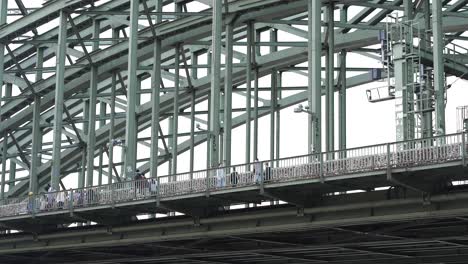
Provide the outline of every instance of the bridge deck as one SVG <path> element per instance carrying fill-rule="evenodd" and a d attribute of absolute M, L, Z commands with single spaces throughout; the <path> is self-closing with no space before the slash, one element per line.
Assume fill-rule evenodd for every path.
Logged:
<path fill-rule="evenodd" d="M 136 215 L 143 214 L 165 213 L 175 211 L 197 217 L 213 216 L 231 205 L 251 203 L 260 203 L 266 200 L 281 200 L 299 207 L 313 206 L 322 196 L 340 192 L 361 190 L 365 191 L 380 187 L 398 185 L 424 194 L 437 193 L 449 182 L 464 179 L 464 169 L 467 149 L 466 134 L 455 134 L 431 140 L 418 140 L 400 143 L 391 143 L 320 154 L 287 158 L 270 162 L 273 166 L 269 172 L 254 172 L 254 163 L 161 177 L 157 179 L 138 180 L 37 195 L 30 197 L 5 199 L 0 207 L 0 223 L 4 228 L 29 231 L 38 233 L 57 228 L 60 224 L 91 221 L 101 224 L 112 225 L 134 221 Z"/>

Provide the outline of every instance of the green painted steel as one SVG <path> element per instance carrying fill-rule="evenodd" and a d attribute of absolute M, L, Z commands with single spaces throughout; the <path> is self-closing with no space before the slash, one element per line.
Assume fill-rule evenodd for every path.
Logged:
<path fill-rule="evenodd" d="M 233 85 L 232 81 L 233 61 L 233 27 L 232 22 L 226 25 L 226 35 L 225 39 L 226 51 L 226 64 L 225 75 L 224 98 L 225 99 L 224 106 L 224 124 L 223 128 L 224 134 L 224 158 L 225 166 L 231 166 L 231 156 L 232 150 L 231 146 L 232 138 L 232 93 Z"/>
<path fill-rule="evenodd" d="M 65 75 L 66 44 L 67 24 L 67 14 L 64 10 L 60 11 L 59 26 L 59 33 L 57 47 L 56 73 L 55 92 L 54 118 L 53 139 L 53 145 L 51 173 L 51 186 L 56 190 L 60 190 L 59 184 L 61 176 L 61 151 L 62 133 L 64 105 Z"/>
<path fill-rule="evenodd" d="M 325 98 L 326 102 L 326 143 L 326 151 L 334 151 L 335 133 L 335 69 L 335 42 L 334 15 L 335 7 L 332 1 L 326 8 L 327 34 L 328 38 L 326 44 L 327 49 L 326 60 L 326 94 Z"/>
<path fill-rule="evenodd" d="M 321 140 L 321 115 L 322 111 L 321 94 L 322 93 L 321 88 L 322 87 L 321 80 L 321 56 L 322 52 L 321 29 L 321 1 L 308 1 L 308 67 L 309 71 L 308 78 L 308 101 L 310 110 L 313 114 L 308 117 L 308 145 L 309 153 L 321 152 L 322 148 Z"/>
<path fill-rule="evenodd" d="M 220 163 L 220 107 L 221 81 L 220 83 L 221 75 L 221 67 L 222 27 L 223 23 L 222 14 L 222 0 L 213 0 L 213 11 L 212 48 L 211 81 L 211 85 L 210 94 L 211 98 L 210 121 L 210 131 L 209 129 L 210 137 L 209 143 L 210 159 L 210 168 L 218 167 Z"/>
<path fill-rule="evenodd" d="M 42 162 L 41 159 L 40 152 L 42 148 L 42 142 L 43 132 L 40 126 L 41 114 L 41 97 L 38 95 L 34 95 L 34 102 L 33 125 L 32 131 L 33 135 L 32 137 L 31 160 L 31 166 L 29 174 L 29 191 L 33 193 L 38 193 L 38 178 L 37 171 Z M 43 60 L 44 48 L 39 47 L 37 51 L 37 58 L 36 67 L 41 68 L 43 64 Z M 35 81 L 42 80 L 43 76 L 41 71 L 37 71 Z"/>
<path fill-rule="evenodd" d="M 138 34 L 139 6 L 139 1 L 131 1 L 130 10 L 130 31 L 128 51 L 128 71 L 127 94 L 126 128 L 125 139 L 125 161 L 124 170 L 126 179 L 132 179 L 136 170 L 137 148 L 137 116 L 136 112 L 138 76 L 137 77 L 138 59 Z"/>
<path fill-rule="evenodd" d="M 174 89 L 173 112 L 172 123 L 171 125 L 172 129 L 170 135 L 172 135 L 171 139 L 172 143 L 172 160 L 171 173 L 177 173 L 178 149 L 178 142 L 179 120 L 179 102 L 180 84 L 180 51 L 181 47 L 178 43 L 175 48 L 174 64 L 175 64 L 174 85 Z"/>
<path fill-rule="evenodd" d="M 154 41 L 154 57 L 152 77 L 152 95 L 151 100 L 153 104 L 152 107 L 151 135 L 150 164 L 150 173 L 152 178 L 157 178 L 158 174 L 158 166 L 157 162 L 159 157 L 159 132 L 160 126 L 159 122 L 160 118 L 160 91 L 162 79 L 161 74 L 161 63 L 162 45 L 162 41 L 160 38 L 156 37 Z M 162 0 L 156 0 L 155 3 L 156 8 L 156 12 L 162 12 Z M 162 22 L 162 16 L 156 16 L 156 24 Z"/>
<path fill-rule="evenodd" d="M 322 9 L 332 18 L 333 14 L 328 2 L 296 0 L 286 2 L 242 0 L 236 1 L 200 1 L 215 9 L 193 13 L 190 1 L 176 1 L 176 12 L 167 12 L 173 1 L 147 1 L 146 6 L 140 1 L 116 0 L 84 6 L 90 1 L 51 2 L 27 16 L 0 28 L 0 42 L 15 47 L 14 56 L 4 55 L 5 66 L 1 68 L 5 81 L 24 92 L 7 97 L 0 107 L 0 112 L 9 117 L 0 122 L 0 129 L 7 154 L 15 165 L 11 173 L 7 169 L 8 163 L 2 169 L 3 185 L 9 184 L 8 196 L 21 196 L 30 190 L 41 189 L 50 181 L 52 167 L 54 188 L 58 188 L 60 179 L 79 171 L 78 186 L 92 185 L 94 173 L 98 183 L 103 183 L 104 176 L 115 182 L 121 177 L 132 178 L 134 170 L 151 171 L 151 177 L 157 177 L 158 167 L 169 162 L 171 172 L 178 172 L 177 157 L 190 150 L 190 172 L 195 168 L 195 147 L 207 141 L 206 133 L 194 131 L 196 122 L 208 124 L 207 167 L 216 167 L 224 159 L 229 166 L 233 155 L 231 145 L 238 143 L 232 133 L 236 127 L 245 126 L 246 134 L 245 159 L 248 163 L 258 156 L 272 159 L 281 157 L 280 145 L 290 139 L 280 137 L 282 110 L 307 101 L 312 115 L 308 115 L 308 152 L 322 151 L 321 137 L 322 95 L 325 91 L 326 143 L 323 149 L 334 150 L 334 92 L 339 93 L 338 149 L 346 148 L 346 89 L 375 81 L 366 73 L 353 73 L 372 69 L 346 66 L 346 57 L 356 52 L 375 58 L 375 52 L 365 48 L 379 43 L 377 36 L 384 27 L 385 16 L 396 11 L 404 11 L 407 19 L 415 18 L 426 30 L 430 29 L 429 10 L 434 12 L 435 55 L 430 52 L 431 47 L 423 48 L 420 55 L 428 72 L 434 60 L 435 95 L 430 81 L 425 82 L 426 88 L 420 96 L 430 98 L 422 109 L 430 108 L 430 99 L 436 98 L 437 126 L 433 128 L 431 114 L 423 114 L 423 137 L 445 133 L 444 111 L 446 94 L 443 73 L 461 77 L 468 69 L 454 54 L 445 55 L 443 35 L 449 35 L 446 43 L 468 27 L 461 12 L 467 1 L 438 2 L 433 5 L 406 0 L 389 2 L 377 0 L 332 3 L 341 6 L 340 21 L 321 25 Z M 68 27 L 68 32 L 62 35 L 64 26 L 34 36 L 33 29 L 57 17 L 65 6 L 83 39 L 79 41 L 71 27 L 71 21 L 63 21 Z M 37 59 L 38 50 L 29 44 L 38 45 L 43 48 L 44 60 L 55 60 L 55 53 L 66 45 L 56 45 L 58 39 L 67 44 L 60 59 L 63 63 L 53 68 L 39 66 Z M 56 72 L 53 77 L 32 81 L 30 90 L 25 80 L 15 75 Z M 293 72 L 307 76 L 308 86 L 290 87 L 288 77 Z M 53 141 L 39 139 L 37 130 L 60 132 Z M 233 106 L 232 99 L 238 93 L 246 98 L 245 108 Z M 291 34 L 308 41 L 290 42 L 278 36 L 278 32 Z M 159 123 L 167 120 L 170 115 L 170 134 L 159 132 Z M 190 85 L 187 74 L 179 73 L 181 57 L 188 70 L 192 70 Z M 70 114 L 59 113 L 62 125 L 54 127 L 54 112 L 61 109 Z M 265 146 L 260 144 L 263 131 L 269 131 L 271 141 Z M 348 20 L 344 9 L 363 7 Z M 190 133 L 183 131 L 182 120 L 190 116 Z M 20 159 L 25 152 L 28 161 L 34 161 L 31 169 L 26 168 Z M 37 184 L 18 175 L 28 170 Z M 94 51 L 87 55 L 77 46 L 81 43 Z M 139 98 L 152 93 L 150 102 L 139 104 Z M 12 140 L 7 140 L 11 132 L 23 151 L 18 151 Z M 56 93 L 63 93 L 62 105 L 54 102 Z M 268 129 L 261 127 L 263 116 L 270 120 Z M 122 148 L 123 160 L 114 156 L 114 150 Z M 168 136 L 171 154 L 162 148 Z M 320 63 L 323 55 L 329 56 L 324 70 Z M 50 158 L 48 145 L 53 143 L 54 159 Z M 43 154 L 44 164 L 31 157 Z M 339 66 L 335 67 L 335 52 L 339 52 Z M 271 84 L 260 88 L 264 76 Z M 113 33 L 111 38 L 103 37 L 110 28 Z M 195 105 L 207 105 L 209 109 L 195 109 Z M 150 154 L 136 151 L 151 147 Z M 145 87 L 148 77 L 152 78 L 151 87 Z M 95 157 L 99 157 L 99 166 L 94 170 Z M 96 117 L 96 104 L 100 104 L 100 114 Z M 321 85 L 322 72 L 328 80 Z M 162 80 L 177 84 L 164 86 Z M 123 145 L 113 145 L 125 137 Z M 270 41 L 263 38 L 269 30 Z M 28 31 L 33 35 L 22 39 Z M 147 134 L 145 129 L 151 130 L 151 138 Z M 184 50 L 173 48 L 179 44 Z M 224 96 L 216 95 L 224 89 Z M 181 139 L 190 134 L 190 140 Z M 298 64 L 309 62 L 307 67 Z M 305 11 L 310 19 L 305 21 Z M 207 67 L 209 75 L 203 76 Z M 335 74 L 340 76 L 335 84 Z M 108 152 L 108 162 L 103 155 Z M 63 76 L 63 85 L 58 85 Z"/>
<path fill-rule="evenodd" d="M 432 27 L 433 37 L 434 45 L 433 43 L 434 79 L 435 103 L 435 131 L 436 135 L 442 135 L 446 133 L 445 116 L 445 98 L 446 94 L 445 89 L 444 57 L 443 53 L 444 47 L 444 43 L 442 25 L 442 5 L 440 1 L 434 1 L 432 4 Z"/>
<path fill-rule="evenodd" d="M 246 138 L 245 153 L 245 160 L 248 164 L 251 160 L 251 115 L 252 117 L 251 109 L 252 81 L 252 70 L 253 72 L 252 64 L 254 53 L 253 49 L 254 35 L 254 26 L 253 22 L 248 22 L 247 27 L 247 45 L 246 60 L 247 64 L 246 71 L 246 114 L 247 116 L 245 138 Z"/>
<path fill-rule="evenodd" d="M 339 102 L 339 116 L 338 114 L 339 122 L 338 120 L 339 128 L 339 149 L 341 150 L 346 149 L 347 143 L 347 95 L 346 91 L 347 87 L 347 51 L 348 50 L 344 49 L 340 51 L 339 58 L 340 75 L 339 81 L 340 81 L 338 98 Z M 348 7 L 343 5 L 340 9 L 340 23 L 348 23 Z"/>

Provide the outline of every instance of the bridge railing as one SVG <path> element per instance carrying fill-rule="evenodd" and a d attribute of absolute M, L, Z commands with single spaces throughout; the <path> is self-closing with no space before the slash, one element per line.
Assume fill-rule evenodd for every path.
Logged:
<path fill-rule="evenodd" d="M 309 179 L 319 179 L 323 181 L 330 177 L 334 176 L 399 168 L 421 166 L 459 160 L 466 164 L 467 142 L 467 134 L 454 134 L 426 139 L 419 139 L 407 141 L 354 148 L 344 150 L 265 161 L 177 174 L 141 180 L 121 182 L 99 186 L 95 186 L 34 195 L 27 197 L 3 199 L 0 203 L 0 217 L 23 215 L 32 215 L 42 212 L 62 210 L 73 210 L 78 208 L 99 206 L 129 202 L 157 197 L 161 198 L 208 192 L 225 189 L 231 189 L 240 187 L 261 185 L 271 183 L 286 182 Z"/>

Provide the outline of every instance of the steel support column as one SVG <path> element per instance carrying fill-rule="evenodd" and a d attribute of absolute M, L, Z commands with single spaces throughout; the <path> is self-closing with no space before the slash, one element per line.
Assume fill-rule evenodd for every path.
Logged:
<path fill-rule="evenodd" d="M 424 82 L 422 91 L 420 97 L 422 102 L 421 105 L 422 110 L 424 110 L 421 121 L 422 131 L 422 138 L 428 138 L 433 136 L 433 111 L 426 111 L 432 108 L 433 89 L 432 82 L 432 71 L 431 67 L 424 66 L 423 70 L 424 72 Z M 425 27 L 427 32 L 429 32 L 432 27 L 431 20 L 431 9 L 429 1 L 425 1 L 423 4 L 424 22 Z M 424 35 L 424 39 L 421 43 L 421 49 L 426 50 L 430 47 L 429 43 L 431 42 L 431 34 L 427 33 Z"/>
<path fill-rule="evenodd" d="M 169 159 L 168 166 L 168 175 L 173 174 L 173 164 L 172 166 L 173 161 L 174 151 L 173 152 L 174 147 L 173 146 L 173 142 L 172 138 L 169 138 L 168 141 L 168 148 L 170 152 L 171 158 Z M 168 119 L 168 132 L 169 137 L 173 137 L 174 135 L 174 120 L 173 122 L 174 118 L 175 117 L 171 116 Z M 172 180 L 170 177 L 169 180 Z"/>
<path fill-rule="evenodd" d="M 270 154 L 269 159 L 274 161 L 275 147 L 275 111 L 277 103 L 277 93 L 278 87 L 277 83 L 278 79 L 277 70 L 273 68 L 271 75 L 271 80 L 270 103 Z M 278 41 L 278 33 L 277 29 L 270 29 L 270 42 L 275 43 Z M 270 46 L 270 53 L 278 52 L 276 51 L 278 50 L 277 46 Z M 273 164 L 270 165 L 273 166 Z"/>
<path fill-rule="evenodd" d="M 35 194 L 39 193 L 38 192 L 38 178 L 37 171 L 41 163 L 40 151 L 42 147 L 42 130 L 40 126 L 41 114 L 41 96 L 35 93 L 34 98 L 33 118 L 32 123 L 32 137 L 31 160 L 31 167 L 29 173 L 29 191 Z M 43 66 L 43 62 L 44 48 L 38 46 L 36 57 L 36 68 L 41 69 Z M 36 74 L 35 82 L 42 80 L 42 71 L 38 70 Z"/>
<path fill-rule="evenodd" d="M 98 19 L 94 19 L 93 22 L 93 38 L 97 40 L 93 42 L 92 48 L 93 46 L 93 51 L 97 51 L 99 49 L 100 43 L 99 39 L 100 37 L 100 22 L 102 22 Z M 102 147 L 100 147 L 98 153 L 99 151 L 98 160 L 98 186 L 102 185 L 103 171 L 103 157 L 104 151 Z M 101 101 L 99 104 L 99 115 L 100 119 L 99 124 L 99 128 L 101 128 L 106 125 L 105 124 L 106 108 L 107 107 L 106 103 Z M 95 68 L 98 65 L 94 65 Z M 97 91 L 97 87 L 96 85 L 96 89 Z M 98 96 L 97 93 L 96 96 Z"/>
<path fill-rule="evenodd" d="M 446 133 L 445 122 L 445 84 L 444 61 L 443 51 L 445 44 L 443 39 L 442 22 L 442 5 L 441 1 L 432 1 L 432 13 L 433 35 L 433 39 L 434 43 L 433 47 L 434 75 L 434 80 L 435 100 L 436 98 L 435 107 L 435 125 L 436 123 L 435 132 L 438 135 L 443 135 Z"/>
<path fill-rule="evenodd" d="M 397 94 L 401 94 L 401 98 L 397 98 L 398 102 L 396 107 L 397 109 L 397 121 L 398 119 L 398 115 L 402 115 L 402 121 L 396 123 L 396 129 L 397 141 L 402 141 L 409 140 L 408 115 L 405 113 L 408 113 L 408 109 L 407 82 L 407 77 L 408 67 L 405 54 L 405 47 L 402 41 L 394 44 L 392 49 L 393 53 L 395 85 L 395 90 Z M 399 113 L 400 110 L 403 113 Z"/>
<path fill-rule="evenodd" d="M 209 133 L 211 125 L 210 126 L 211 114 L 211 96 L 208 96 L 207 103 L 207 124 L 206 143 L 206 148 L 207 146 L 206 152 L 207 156 L 206 163 L 206 167 L 209 168 L 211 167 L 210 148 L 211 148 L 210 141 L 210 133 Z M 208 75 L 210 75 L 212 71 L 211 64 L 212 66 L 212 54 L 211 50 L 207 50 L 207 71 Z"/>
<path fill-rule="evenodd" d="M 7 153 L 8 145 L 8 133 L 6 130 L 3 134 L 2 154 L 2 167 L 1 182 L 0 195 L 0 199 L 4 199 L 5 197 L 5 189 L 6 173 L 7 159 L 8 151 Z"/>
<path fill-rule="evenodd" d="M 224 114 L 224 159 L 226 163 L 225 166 L 231 166 L 231 151 L 232 129 L 232 88 L 233 56 L 233 30 L 234 28 L 232 23 L 228 23 L 226 26 L 226 55 L 225 84 L 224 95 L 225 93 Z"/>
<path fill-rule="evenodd" d="M 78 177 L 78 187 L 80 188 L 85 187 L 86 168 L 87 152 L 87 146 L 86 144 L 80 147 L 82 151 L 81 156 L 81 166 L 80 171 Z M 83 134 L 86 135 L 88 134 L 88 127 L 87 123 L 89 119 L 89 101 L 86 97 L 82 102 L 83 118 L 84 122 L 83 123 Z"/>
<path fill-rule="evenodd" d="M 176 44 L 175 52 L 174 59 L 175 57 L 174 82 L 174 99 L 173 108 L 172 139 L 172 173 L 175 174 L 177 173 L 177 167 L 178 145 L 178 135 L 179 127 L 178 129 L 179 109 L 179 102 L 180 80 L 180 55 L 181 49 L 180 44 Z"/>
<path fill-rule="evenodd" d="M 219 121 L 220 127 L 219 146 L 218 150 L 219 156 L 219 161 L 220 163 L 224 163 L 224 119 L 225 107 L 224 103 L 225 101 L 225 97 L 224 93 L 221 93 L 220 98 L 220 117 Z"/>
<path fill-rule="evenodd" d="M 108 171 L 109 183 L 113 183 L 114 182 L 113 178 L 114 158 L 114 144 L 115 114 L 115 103 L 116 91 L 117 75 L 115 71 L 112 73 L 111 86 L 110 110 L 109 131 L 108 154 L 108 164 L 109 162 Z"/>
<path fill-rule="evenodd" d="M 8 182 L 9 189 L 11 189 L 14 185 L 14 181 L 16 177 L 16 162 L 12 159 L 10 159 L 9 164 L 9 175 Z M 12 97 L 13 93 L 13 86 L 11 83 L 7 83 L 5 89 L 5 97 L 9 98 Z M 19 148 L 18 151 L 21 151 Z M 11 137 L 13 136 L 11 135 L 10 135 Z"/>
<path fill-rule="evenodd" d="M 115 69 L 112 73 L 111 82 L 110 108 L 109 133 L 108 153 L 109 167 L 108 165 L 109 184 L 114 182 L 113 178 L 114 158 L 114 143 L 115 137 L 114 139 L 115 121 L 116 92 L 117 80 L 117 72 Z M 119 30 L 113 27 L 112 32 L 112 38 L 117 39 L 119 36 Z"/>
<path fill-rule="evenodd" d="M 4 198 L 5 185 L 6 173 L 6 167 L 8 140 L 8 134 L 6 130 L 3 134 L 2 158 L 2 168 L 0 194 L 0 199 Z M 3 85 L 4 63 L 4 56 L 5 44 L 0 42 L 0 98 L 2 100 L 3 90 Z M 6 23 L 7 16 L 8 10 L 8 0 L 1 0 L 0 5 L 0 26 Z M 1 107 L 2 105 L 0 100 L 0 123 L 5 117 L 2 116 Z"/>
<path fill-rule="evenodd" d="M 196 100 L 196 91 L 194 87 L 192 87 L 191 96 L 191 102 L 190 123 L 190 172 L 194 172 L 194 163 L 195 157 L 194 153 L 195 145 L 195 122 Z M 192 51 L 191 56 L 191 64 L 194 65 L 198 65 L 198 54 Z M 192 67 L 191 72 L 191 76 L 194 80 L 198 79 L 198 70 L 196 67 Z"/>
<path fill-rule="evenodd" d="M 276 129 L 275 134 L 276 138 L 275 143 L 276 147 L 275 152 L 275 157 L 278 161 L 276 166 L 279 167 L 280 150 L 281 140 L 280 134 L 281 130 L 281 110 L 280 105 L 278 102 L 275 107 L 276 111 Z M 282 93 L 281 89 L 282 85 L 282 71 L 279 71 L 277 75 L 277 84 L 278 88 L 277 89 L 277 93 L 276 98 L 277 96 L 277 102 L 281 100 L 282 98 Z"/>
<path fill-rule="evenodd" d="M 64 76 L 65 70 L 66 48 L 67 26 L 67 13 L 62 9 L 60 12 L 59 25 L 58 42 L 56 56 L 56 72 L 55 95 L 53 135 L 53 149 L 52 156 L 51 185 L 55 190 L 59 190 L 59 184 L 61 176 L 60 167 L 61 169 L 61 148 L 62 126 L 64 102 L 64 89 L 65 83 Z"/>
<path fill-rule="evenodd" d="M 253 52 L 252 50 L 254 38 L 254 26 L 253 22 L 248 22 L 247 27 L 247 48 L 246 61 L 247 65 L 246 70 L 246 116 L 247 114 L 246 123 L 246 141 L 245 158 L 245 162 L 247 163 L 251 162 L 250 156 L 251 148 L 251 93 L 252 71 L 252 60 Z"/>
<path fill-rule="evenodd" d="M 326 151 L 334 151 L 334 121 L 335 117 L 334 104 L 334 93 L 335 87 L 334 66 L 335 63 L 334 58 L 334 47 L 335 49 L 334 40 L 334 5 L 331 1 L 328 7 L 327 5 L 327 33 L 328 37 L 327 44 L 327 51 L 326 78 L 327 82 L 326 97 L 326 136 L 327 146 Z"/>
<path fill-rule="evenodd" d="M 414 10 L 413 0 L 404 0 L 403 6 L 404 10 L 404 15 L 406 20 L 409 21 L 413 20 L 414 16 L 413 14 L 414 14 L 413 10 Z"/>
<path fill-rule="evenodd" d="M 220 82 L 221 68 L 222 26 L 222 0 L 213 0 L 213 16 L 212 47 L 212 51 L 211 92 L 210 96 L 211 96 L 210 137 L 210 163 L 211 167 L 217 167 L 220 161 L 219 159 L 220 131 Z"/>
<path fill-rule="evenodd" d="M 137 121 L 136 110 L 137 98 L 138 80 L 137 76 L 138 60 L 137 56 L 138 46 L 138 31 L 139 9 L 139 1 L 131 1 L 130 8 L 130 30 L 129 43 L 128 66 L 127 110 L 126 115 L 126 131 L 125 148 L 126 152 L 125 157 L 125 178 L 128 179 L 132 178 L 136 169 L 137 147 Z"/>
<path fill-rule="evenodd" d="M 261 56 L 260 51 L 260 46 L 254 44 L 261 41 L 259 31 L 255 31 L 255 38 L 251 48 L 256 52 L 252 52 L 252 62 L 254 73 L 254 114 L 253 121 L 254 125 L 253 138 L 253 158 L 258 160 L 258 144 L 259 118 L 259 113 L 258 109 L 259 105 L 259 73 L 256 61 L 256 56 Z"/>
<path fill-rule="evenodd" d="M 104 156 L 103 158 L 104 150 L 102 146 L 100 147 L 99 148 L 98 168 L 98 184 L 99 186 L 103 184 L 103 170 Z M 102 102 L 100 102 L 100 108 L 99 106 L 100 111 L 99 116 L 100 121 L 99 122 L 99 129 L 100 129 L 105 126 L 106 122 L 105 118 L 106 116 L 106 107 L 107 107 L 106 103 Z"/>
<path fill-rule="evenodd" d="M 159 122 L 160 116 L 160 99 L 161 75 L 161 63 L 162 45 L 162 41 L 160 37 L 156 37 L 154 41 L 153 61 L 152 84 L 152 96 L 151 100 L 152 104 L 151 136 L 150 161 L 150 174 L 152 178 L 157 178 L 158 174 L 159 143 L 159 130 L 160 126 Z M 155 12 L 162 12 L 162 0 L 155 0 Z M 156 25 L 162 21 L 162 15 L 157 15 L 155 20 Z"/>
<path fill-rule="evenodd" d="M 210 128 L 210 121 L 209 123 L 211 112 L 210 113 L 211 105 L 211 97 L 208 97 L 207 103 L 208 105 L 207 114 L 208 112 L 207 118 L 208 122 L 207 123 L 206 138 L 206 142 L 207 150 L 206 148 L 207 153 L 206 158 L 206 168 L 210 168 L 211 167 L 210 150 L 210 143 L 209 145 L 210 137 L 210 132 L 209 134 Z"/>
<path fill-rule="evenodd" d="M 88 90 L 89 98 L 89 116 L 88 123 L 87 146 L 87 160 L 86 171 L 86 186 L 93 186 L 94 176 L 94 160 L 96 140 L 95 136 L 96 134 L 96 108 L 97 102 L 98 76 L 98 65 L 92 65 L 91 68 L 90 86 Z M 99 20 L 93 20 L 93 38 L 99 39 L 99 35 L 100 31 L 99 26 Z M 94 42 L 92 46 L 94 52 L 99 48 L 99 42 Z"/>
<path fill-rule="evenodd" d="M 339 102 L 339 150 L 346 150 L 346 134 L 347 126 L 346 128 L 347 117 L 346 113 L 347 97 L 346 91 L 347 87 L 347 66 L 346 62 L 347 56 L 347 50 L 343 49 L 340 54 L 340 79 Z M 343 5 L 340 10 L 340 23 L 347 23 L 348 19 L 348 6 Z"/>
<path fill-rule="evenodd" d="M 0 99 L 2 98 L 3 84 L 4 64 L 5 44 L 1 42 L 0 43 Z M 8 0 L 0 0 L 0 26 L 6 23 L 7 19 L 8 7 Z M 1 109 L 0 110 L 0 121 L 2 120 Z M 0 102 L 0 107 L 1 105 L 1 100 Z"/>
<path fill-rule="evenodd" d="M 322 50 L 321 35 L 321 1 L 308 1 L 308 67 L 309 71 L 308 80 L 308 101 L 311 113 L 309 116 L 308 127 L 308 147 L 309 153 L 321 152 L 321 75 L 321 54 Z"/>

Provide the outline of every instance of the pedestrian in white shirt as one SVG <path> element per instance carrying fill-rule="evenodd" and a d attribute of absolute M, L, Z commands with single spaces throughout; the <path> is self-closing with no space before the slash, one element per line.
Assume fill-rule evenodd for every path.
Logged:
<path fill-rule="evenodd" d="M 259 162 L 258 158 L 256 158 L 254 164 L 254 168 L 253 172 L 254 172 L 255 183 L 260 183 L 262 179 L 262 164 L 263 163 Z"/>
<path fill-rule="evenodd" d="M 217 186 L 218 188 L 226 186 L 225 185 L 225 172 L 224 163 L 220 163 L 218 167 L 216 177 L 217 175 Z"/>

